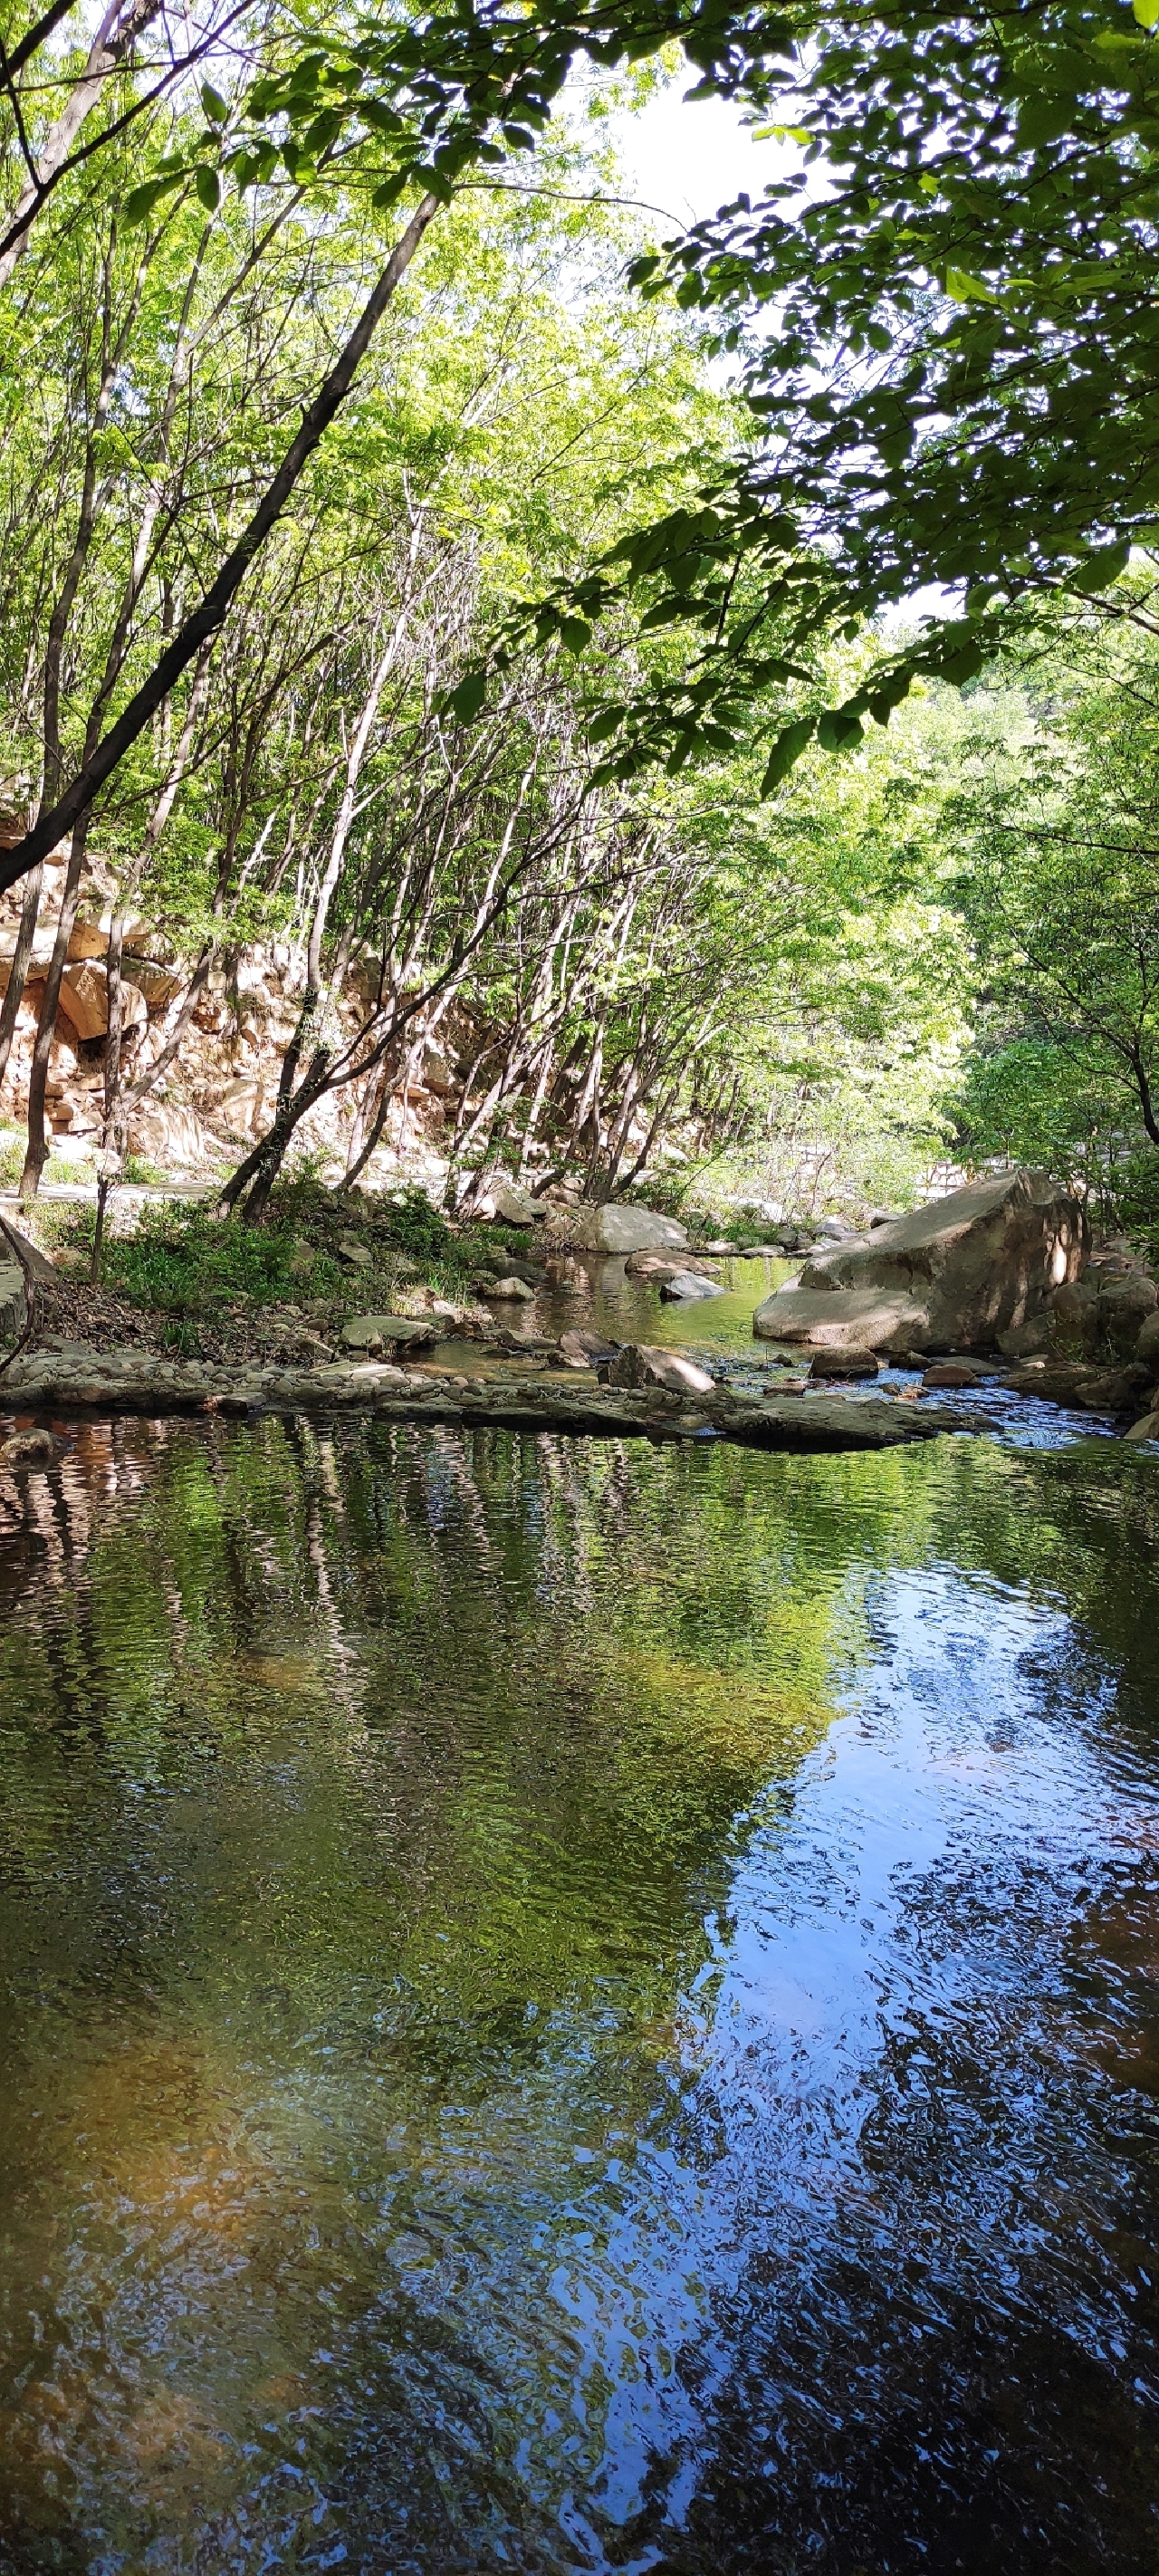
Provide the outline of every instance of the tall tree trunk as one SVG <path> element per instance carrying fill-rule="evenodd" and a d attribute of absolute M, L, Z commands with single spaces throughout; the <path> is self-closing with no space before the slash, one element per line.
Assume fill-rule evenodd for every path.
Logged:
<path fill-rule="evenodd" d="M 43 861 L 38 861 L 26 879 L 19 930 L 0 1017 L 0 1087 L 5 1079 L 18 1015 L 26 984 L 28 967 L 32 954 L 43 884 Z"/>
<path fill-rule="evenodd" d="M 20 1183 L 20 1196 L 36 1195 L 49 1149 L 45 1118 L 49 1062 L 56 1029 L 62 976 L 75 923 L 87 835 L 87 820 L 78 824 L 72 838 L 59 919 L 38 1022 L 29 1086 L 27 1151 Z"/>

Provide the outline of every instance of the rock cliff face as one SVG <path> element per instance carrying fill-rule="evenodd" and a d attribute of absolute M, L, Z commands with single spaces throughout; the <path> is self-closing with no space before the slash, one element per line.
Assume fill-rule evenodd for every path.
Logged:
<path fill-rule="evenodd" d="M 757 1312 L 753 1329 L 763 1338 L 831 1347 L 865 1346 L 880 1351 L 987 1348 L 1044 1314 L 1050 1294 L 1080 1276 L 1090 1247 L 1085 1214 L 1079 1203 L 1042 1174 L 1018 1170 L 967 1187 L 873 1231 L 868 1241 L 820 1249 L 806 1263 L 795 1286 L 777 1291 Z"/>
<path fill-rule="evenodd" d="M 286 944 L 266 944 L 213 966 L 173 1064 L 129 1118 L 129 1150 L 179 1177 L 204 1174 L 236 1161 L 273 1116 L 282 1055 L 295 1026 L 303 979 L 301 962 Z M 48 1110 L 54 1161 L 84 1160 L 99 1145 L 104 1103 L 104 1063 L 108 1025 L 107 950 L 117 887 L 98 856 L 88 860 L 65 966 L 48 1082 Z M 122 973 L 123 1067 L 127 1086 L 158 1058 L 190 973 L 148 919 L 131 917 L 125 928 Z M 34 1040 L 59 921 L 66 857 L 61 850 L 48 859 L 31 961 L 0 1093 L 0 1122 L 23 1127 Z M 441 1122 L 442 1104 L 419 1075 L 387 1125 L 382 1159 L 404 1140 L 421 1151 Z M 342 1157 L 356 1105 L 347 1093 L 324 1100 L 303 1127 L 302 1144 Z M 7 992 L 20 923 L 23 886 L 0 895 L 0 998 Z M 358 1005 L 358 964 L 338 1015 L 353 1024 Z M 13 837 L 0 820 L 0 845 Z"/>

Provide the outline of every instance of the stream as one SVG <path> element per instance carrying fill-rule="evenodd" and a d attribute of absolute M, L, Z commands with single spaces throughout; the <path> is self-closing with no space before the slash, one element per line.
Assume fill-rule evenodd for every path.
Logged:
<path fill-rule="evenodd" d="M 1069 1427 L 829 1458 L 400 1425 L 211 1420 L 76 1425 L 61 1463 L 26 1474 L 0 1529 L 0 2570 L 203 2576 L 344 2567 L 374 2576 L 748 2576 L 1158 2568 L 1159 1455 Z M 647 1334 L 744 1354 L 735 1315 L 656 1307 Z"/>

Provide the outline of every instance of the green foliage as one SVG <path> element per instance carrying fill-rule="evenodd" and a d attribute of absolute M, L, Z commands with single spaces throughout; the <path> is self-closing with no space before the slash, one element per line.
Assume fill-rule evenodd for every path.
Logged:
<path fill-rule="evenodd" d="M 1159 1152 L 1149 1145 L 1127 1153 L 1112 1174 L 1112 1191 L 1107 1192 L 1116 1218 L 1129 1235 L 1147 1245 L 1153 1258 L 1159 1259 Z"/>
<path fill-rule="evenodd" d="M 437 1261 L 445 1257 L 451 1241 L 446 1220 L 421 1188 L 410 1187 L 388 1198 L 382 1203 L 379 1225 L 386 1241 L 422 1261 Z"/>
<path fill-rule="evenodd" d="M 236 1220 L 217 1219 L 200 1204 L 146 1204 L 135 1233 L 106 1236 L 103 1260 L 103 1284 L 138 1306 L 182 1320 L 209 1319 L 234 1304 L 268 1305 L 292 1301 L 301 1290 L 291 1271 L 295 1236 L 287 1223 L 249 1229 Z M 91 1218 L 76 1230 L 81 1241 L 91 1235 Z M 320 1285 L 329 1277 L 337 1287 L 339 1274 L 327 1264 Z"/>
<path fill-rule="evenodd" d="M 1043 633 L 1033 660 L 1024 665 L 1026 694 L 1022 733 L 1007 743 L 978 741 L 946 810 L 959 855 L 955 891 L 974 941 L 987 992 L 979 1027 L 981 1051 L 961 1100 L 962 1133 L 978 1148 L 1023 1154 L 1081 1175 L 1095 1192 L 1115 1198 L 1117 1167 L 1147 1146 L 1159 1161 L 1159 914 L 1154 858 L 1159 821 L 1159 658 L 1151 635 L 1107 634 L 1082 623 Z"/>

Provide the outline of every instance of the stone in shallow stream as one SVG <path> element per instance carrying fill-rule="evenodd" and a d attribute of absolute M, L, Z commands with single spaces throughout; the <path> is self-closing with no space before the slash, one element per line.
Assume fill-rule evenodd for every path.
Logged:
<path fill-rule="evenodd" d="M 817 1351 L 812 1360 L 810 1374 L 815 1379 L 873 1379 L 878 1376 L 880 1364 L 876 1353 L 870 1349 L 853 1346 L 829 1348 Z"/>
<path fill-rule="evenodd" d="M 436 1326 L 430 1319 L 406 1317 L 392 1314 L 378 1315 L 365 1314 L 349 1318 L 342 1328 L 342 1341 L 348 1349 L 366 1351 L 393 1346 L 414 1349 L 433 1348 L 438 1337 Z"/>

